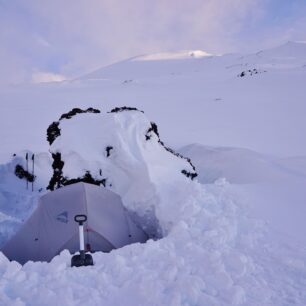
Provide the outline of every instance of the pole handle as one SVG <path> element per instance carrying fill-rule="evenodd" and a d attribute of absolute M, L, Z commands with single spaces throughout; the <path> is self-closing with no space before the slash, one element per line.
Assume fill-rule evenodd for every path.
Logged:
<path fill-rule="evenodd" d="M 80 224 L 78 225 L 83 225 L 83 223 L 87 221 L 87 216 L 83 214 L 79 214 L 81 215 L 75 215 L 74 219 L 75 221 L 76 222 Z"/>

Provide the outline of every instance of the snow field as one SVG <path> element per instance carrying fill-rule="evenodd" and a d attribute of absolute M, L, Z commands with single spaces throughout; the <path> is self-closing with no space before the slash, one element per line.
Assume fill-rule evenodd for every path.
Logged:
<path fill-rule="evenodd" d="M 135 58 L 106 67 L 80 79 L 54 84 L 23 85 L 1 89 L 0 136 L 1 142 L 0 163 L 0 244 L 8 240 L 36 206 L 37 197 L 44 193 L 37 190 L 46 187 L 52 174 L 49 146 L 45 139 L 47 126 L 64 112 L 76 106 L 86 109 L 89 105 L 103 110 L 102 121 L 94 114 L 86 114 L 61 122 L 62 134 L 50 149 L 61 151 L 65 159 L 64 174 L 71 178 L 81 175 L 88 169 L 97 179 L 101 168 L 110 188 L 121 194 L 126 206 L 135 212 L 144 226 L 157 230 L 158 240 L 150 240 L 145 244 L 130 245 L 107 254 L 94 253 L 95 266 L 86 268 L 70 268 L 71 255 L 65 250 L 50 263 L 28 263 L 22 266 L 15 262 L 10 262 L 0 254 L 0 305 L 189 305 L 282 305 L 306 306 L 305 191 L 305 143 L 302 138 L 305 127 L 305 44 L 289 43 L 279 47 L 249 55 L 204 56 L 200 53 L 160 54 Z M 104 111 L 119 105 L 137 106 L 158 123 L 163 140 L 178 147 L 192 143 L 203 143 L 205 147 L 188 146 L 181 150 L 194 160 L 202 185 L 192 182 L 180 173 L 184 162 L 165 152 L 158 143 L 155 135 L 147 142 L 143 137 L 150 122 L 139 114 L 107 116 Z M 13 173 L 17 162 L 24 166 L 24 149 L 29 149 L 37 154 L 37 179 L 34 193 L 25 190 L 25 181 L 17 179 Z M 107 158 L 105 148 L 109 145 L 114 147 Z M 263 153 L 268 153 L 291 158 L 277 158 Z"/>
<path fill-rule="evenodd" d="M 107 254 L 99 253 L 94 254 L 95 267 L 85 268 L 70 268 L 70 260 L 71 256 L 67 251 L 63 252 L 50 263 L 27 263 L 23 267 L 14 262 L 10 263 L 3 255 L 1 259 L 1 273 L 2 303 L 13 305 L 52 305 L 56 300 L 61 302 L 65 305 L 80 305 L 86 301 L 87 305 L 126 305 L 239 305 L 245 300 L 246 294 L 244 281 L 249 273 L 253 271 L 253 258 L 234 248 L 236 244 L 242 244 L 247 250 L 253 248 L 257 240 L 254 236 L 250 237 L 245 233 L 245 237 L 238 234 L 249 227 L 253 227 L 255 221 L 249 220 L 246 215 L 237 216 L 237 207 L 233 200 L 228 202 L 227 185 L 223 183 L 219 186 L 212 186 L 209 192 L 197 183 L 189 183 L 186 188 L 185 198 L 180 194 L 172 199 L 177 211 L 176 216 L 169 216 L 168 224 L 172 223 L 169 233 L 165 238 L 155 241 L 151 240 L 144 244 L 131 245 Z"/>
<path fill-rule="evenodd" d="M 224 180 L 219 180 L 215 184 L 204 186 L 194 182 L 177 184 L 173 187 L 172 200 L 165 209 L 162 224 L 167 224 L 167 228 L 162 230 L 169 232 L 164 238 L 155 241 L 151 240 L 144 244 L 133 244 L 106 254 L 99 252 L 93 254 L 95 266 L 83 268 L 70 268 L 71 255 L 65 250 L 49 263 L 37 263 L 29 262 L 23 266 L 7 260 L 3 255 L 0 260 L 1 288 L 0 302 L 5 305 L 51 305 L 59 301 L 64 305 L 80 305 L 84 303 L 88 305 L 174 305 L 284 305 L 302 305 L 306 299 L 303 288 L 306 272 L 305 257 L 295 255 L 295 245 L 285 246 L 273 236 L 264 222 L 253 218 L 249 214 L 249 208 L 234 188 Z M 166 210 L 172 211 L 166 215 Z M 282 291 L 278 292 L 281 285 Z"/>

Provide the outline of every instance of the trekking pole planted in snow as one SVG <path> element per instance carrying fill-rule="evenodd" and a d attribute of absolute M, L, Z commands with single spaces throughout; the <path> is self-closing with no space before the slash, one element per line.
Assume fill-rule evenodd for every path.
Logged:
<path fill-rule="evenodd" d="M 93 259 L 91 255 L 85 253 L 84 242 L 84 230 L 83 225 L 87 220 L 87 216 L 85 215 L 77 215 L 74 217 L 75 223 L 76 221 L 79 225 L 79 242 L 80 248 L 79 255 L 74 255 L 71 260 L 71 267 L 75 266 L 77 267 L 84 266 L 93 265 Z"/>
<path fill-rule="evenodd" d="M 26 153 L 26 158 L 25 156 L 26 160 L 26 170 L 28 173 L 29 168 L 28 170 L 28 153 Z M 28 178 L 26 178 L 26 187 L 28 191 Z"/>
<path fill-rule="evenodd" d="M 34 171 L 34 157 L 35 159 L 34 154 L 32 154 L 32 174 L 33 178 L 32 183 L 32 193 L 34 189 L 34 178 L 35 180 Z"/>

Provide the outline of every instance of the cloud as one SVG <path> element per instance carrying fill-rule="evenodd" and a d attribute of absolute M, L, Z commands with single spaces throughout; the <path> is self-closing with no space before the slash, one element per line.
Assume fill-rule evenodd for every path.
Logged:
<path fill-rule="evenodd" d="M 135 0 L 126 1 L 118 0 L 62 0 L 44 1 L 30 0 L 26 1 L 16 0 L 0 3 L 0 39 L 2 50 L 0 54 L 0 64 L 6 65 L 6 76 L 0 71 L 0 82 L 5 79 L 13 81 L 31 81 L 33 70 L 74 77 L 115 61 L 142 54 L 166 51 L 173 51 L 193 49 L 201 49 L 210 53 L 221 53 L 247 50 L 251 47 L 258 49 L 263 46 L 262 42 L 269 43 L 269 38 L 276 33 L 284 39 L 283 33 L 287 32 L 287 37 L 300 36 L 300 39 L 305 39 L 305 30 L 293 33 L 298 25 L 298 21 L 277 26 L 270 25 L 265 23 L 272 13 L 267 8 L 274 0 L 195 0 L 191 1 L 179 0 L 157 0 L 153 1 Z"/>
<path fill-rule="evenodd" d="M 58 74 L 47 72 L 34 72 L 32 75 L 32 82 L 35 83 L 39 83 L 54 82 L 58 82 L 63 81 L 67 79 L 65 76 Z"/>

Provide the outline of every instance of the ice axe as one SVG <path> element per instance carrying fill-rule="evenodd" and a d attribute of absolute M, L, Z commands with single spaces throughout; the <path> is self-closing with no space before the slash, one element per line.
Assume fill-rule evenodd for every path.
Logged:
<path fill-rule="evenodd" d="M 93 265 L 93 259 L 91 255 L 87 253 L 88 254 L 85 253 L 84 244 L 84 232 L 83 225 L 87 220 L 87 216 L 85 215 L 76 215 L 74 218 L 75 222 L 77 222 L 79 226 L 79 237 L 80 249 L 79 254 L 75 255 L 71 258 L 71 267 L 75 266 L 76 267 Z"/>

